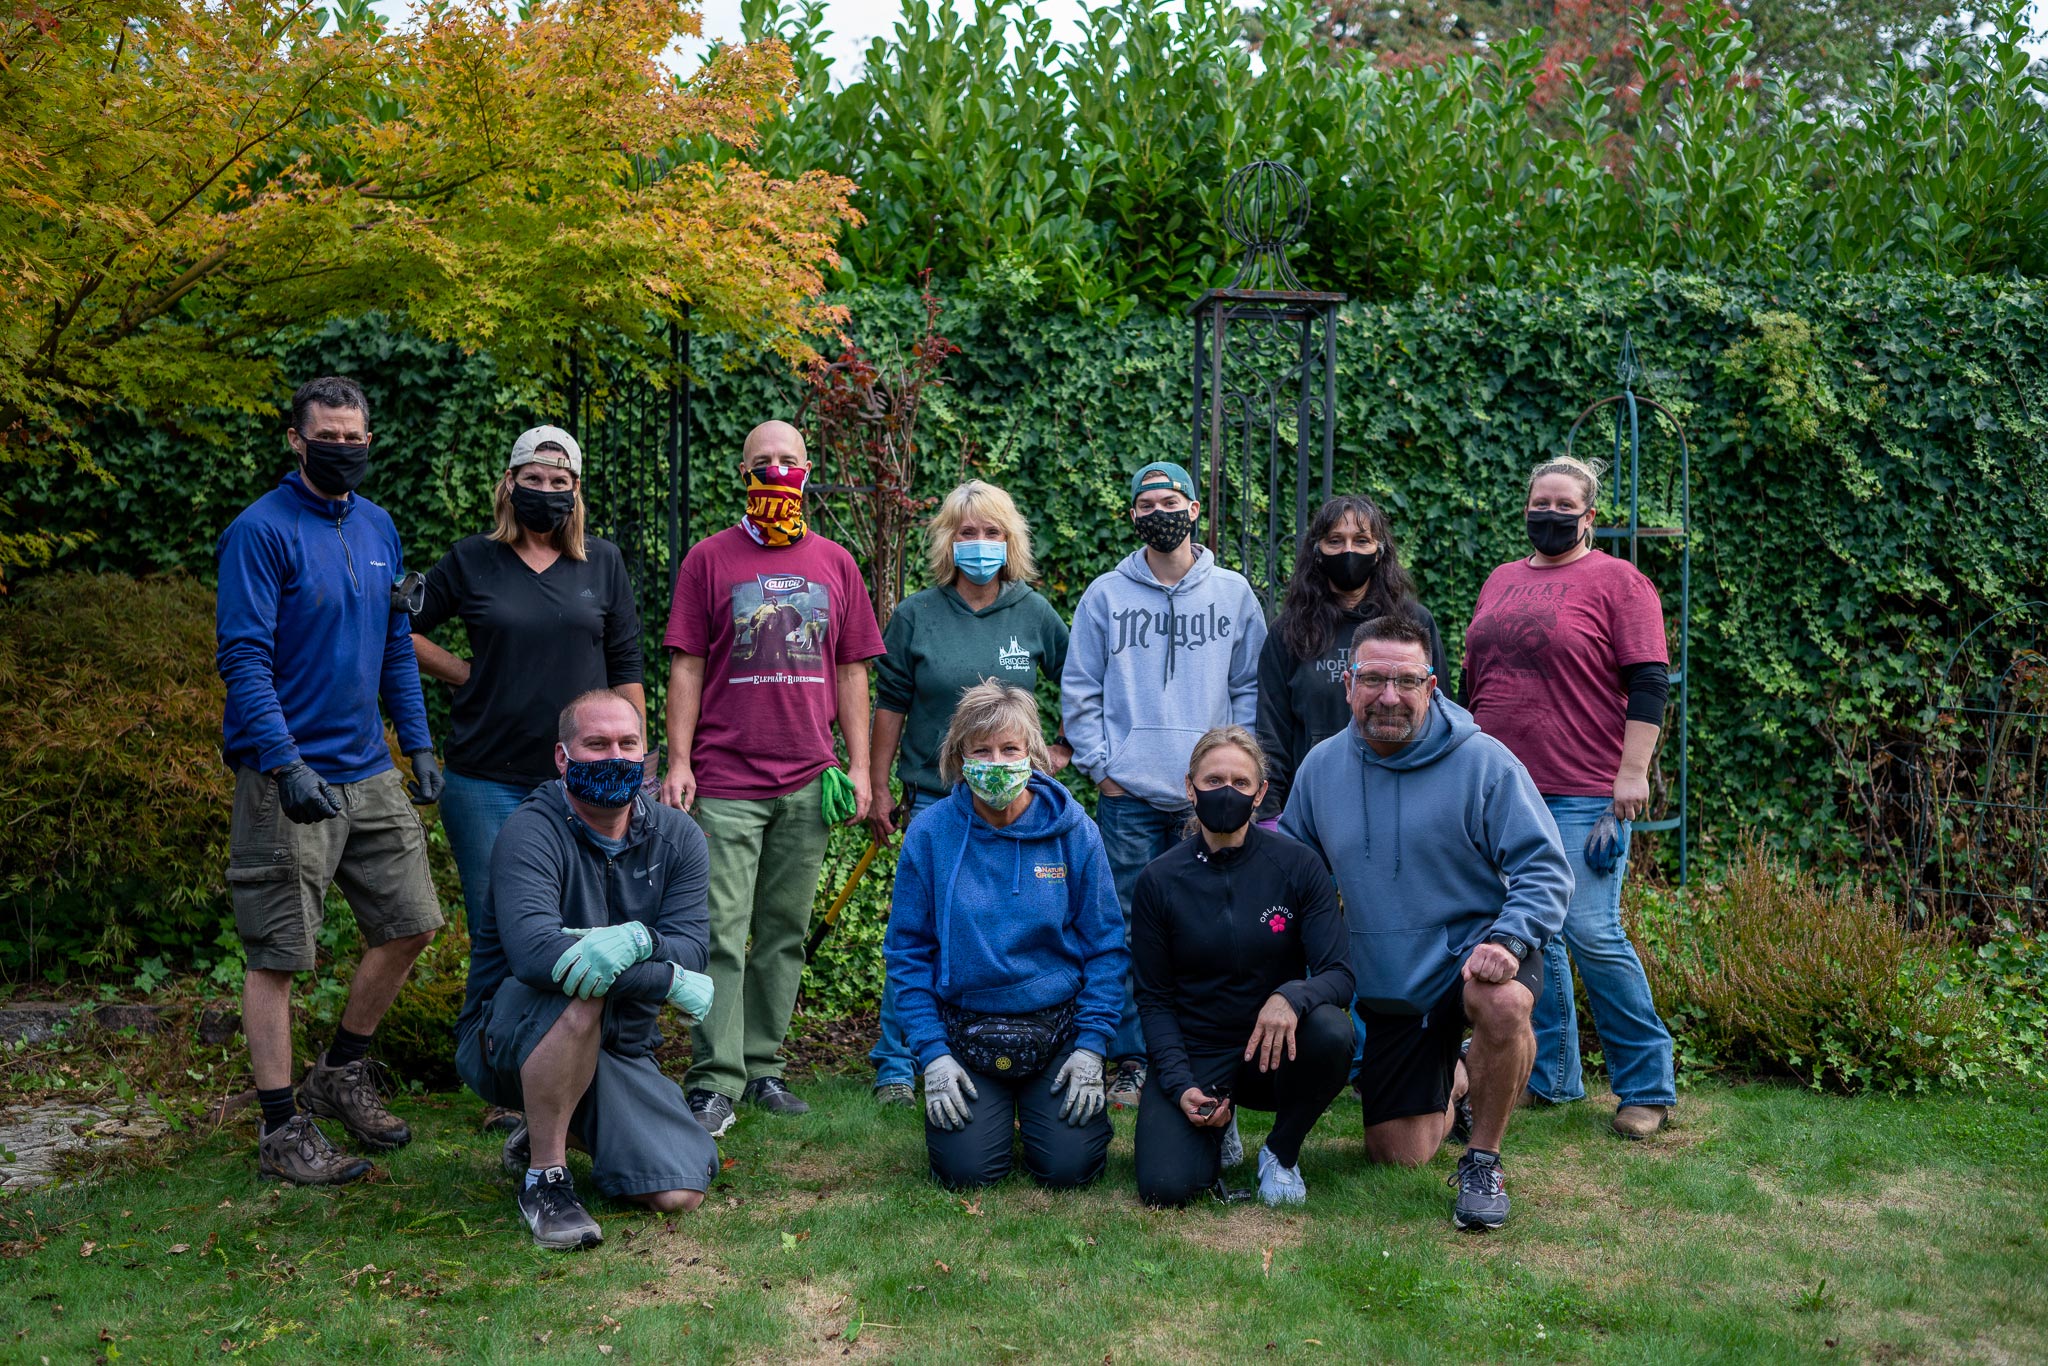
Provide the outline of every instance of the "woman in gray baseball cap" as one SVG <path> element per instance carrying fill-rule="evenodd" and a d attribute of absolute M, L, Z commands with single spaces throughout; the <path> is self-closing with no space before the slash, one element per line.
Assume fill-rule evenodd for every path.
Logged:
<path fill-rule="evenodd" d="M 586 533 L 587 515 L 581 488 L 582 454 L 573 436 L 558 427 L 541 426 L 520 434 L 494 490 L 494 526 L 455 544 L 426 576 L 423 607 L 411 618 L 412 640 L 422 673 L 454 687 L 440 810 L 460 874 L 465 907 L 475 911 L 488 898 L 491 850 L 506 819 L 536 786 L 556 778 L 557 717 L 568 701 L 592 689 L 616 688 L 645 712 L 640 624 L 623 557 L 614 544 Z M 465 627 L 471 656 L 463 659 L 427 637 L 455 618 Z"/>

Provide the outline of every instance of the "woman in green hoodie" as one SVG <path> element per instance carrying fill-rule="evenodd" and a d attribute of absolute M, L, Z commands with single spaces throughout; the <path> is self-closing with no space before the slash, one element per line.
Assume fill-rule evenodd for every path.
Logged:
<path fill-rule="evenodd" d="M 906 598 L 893 612 L 883 636 L 887 655 L 877 662 L 877 698 L 871 726 L 871 781 L 877 798 L 868 822 L 878 844 L 951 791 L 940 775 L 939 749 L 963 690 L 991 678 L 1033 691 L 1040 678 L 1058 681 L 1067 653 L 1069 629 L 1050 604 L 1030 586 L 1037 576 L 1028 525 L 1004 489 L 972 479 L 945 497 L 928 526 L 928 587 Z M 914 1104 L 915 1066 L 896 1011 L 894 983 L 885 977 L 878 1043 L 869 1055 L 876 1068 L 875 1095 L 885 1106 Z M 903 788 L 902 802 L 894 810 L 884 799 L 893 767 Z M 1072 752 L 1061 742 L 1050 747 L 1053 772 L 1066 767 Z"/>

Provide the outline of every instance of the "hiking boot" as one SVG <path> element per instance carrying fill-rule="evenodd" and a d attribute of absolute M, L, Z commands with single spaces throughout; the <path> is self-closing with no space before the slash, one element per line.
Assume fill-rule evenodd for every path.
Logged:
<path fill-rule="evenodd" d="M 300 1112 L 287 1122 L 260 1135 L 258 1149 L 260 1174 L 300 1185 L 333 1185 L 356 1181 L 369 1173 L 373 1165 L 367 1159 L 347 1154 L 334 1147 L 308 1115 Z"/>
<path fill-rule="evenodd" d="M 1454 1118 L 1449 1137 L 1452 1142 L 1461 1145 L 1469 1145 L 1473 1123 L 1473 1115 L 1469 1097 L 1469 1076 L 1468 1072 L 1467 1091 L 1454 1102 Z M 1459 1056 L 1461 1061 L 1468 1058 L 1472 1041 L 1469 1037 L 1461 1045 Z"/>
<path fill-rule="evenodd" d="M 1511 1203 L 1505 1189 L 1504 1175 L 1497 1155 L 1468 1148 L 1460 1158 L 1456 1171 L 1447 1184 L 1454 1184 L 1458 1190 L 1453 1217 L 1454 1228 L 1463 1231 L 1484 1231 L 1498 1229 L 1506 1223 Z"/>
<path fill-rule="evenodd" d="M 1116 1072 L 1107 1090 L 1107 1102 L 1113 1108 L 1138 1108 L 1148 1073 L 1146 1062 L 1140 1058 L 1127 1058 L 1119 1061 Z"/>
<path fill-rule="evenodd" d="M 742 1092 L 742 1102 L 777 1114 L 799 1115 L 808 1113 L 810 1108 L 807 1103 L 790 1091 L 780 1077 L 764 1076 L 750 1081 Z"/>
<path fill-rule="evenodd" d="M 689 1091 L 686 1099 L 693 1115 L 708 1135 L 714 1139 L 722 1137 L 733 1123 L 735 1116 L 733 1102 L 721 1094 L 702 1089 Z"/>
<path fill-rule="evenodd" d="M 1236 1114 L 1234 1108 L 1231 1119 L 1223 1139 L 1220 1155 L 1220 1163 L 1223 1169 L 1232 1168 L 1244 1162 L 1245 1152 L 1238 1126 Z"/>
<path fill-rule="evenodd" d="M 570 1175 L 565 1167 L 551 1167 L 532 1185 L 520 1190 L 517 1202 L 538 1246 L 553 1250 L 576 1250 L 598 1246 L 603 1240 L 600 1225 L 588 1212 L 576 1194 Z"/>
<path fill-rule="evenodd" d="M 916 1102 L 916 1092 L 910 1084 L 898 1082 L 878 1084 L 874 1089 L 874 1098 L 878 1106 L 885 1108 L 914 1106 Z"/>
<path fill-rule="evenodd" d="M 501 1152 L 501 1163 L 508 1174 L 521 1177 L 532 1168 L 530 1135 L 528 1126 L 522 1116 L 516 1127 L 504 1142 Z M 588 1149 L 572 1129 L 566 1136 L 565 1145 L 569 1150 L 588 1154 Z"/>
<path fill-rule="evenodd" d="M 329 1067 L 322 1059 L 311 1067 L 299 1090 L 305 1108 L 311 1115 L 338 1120 L 349 1135 L 361 1145 L 374 1150 L 392 1150 L 411 1142 L 410 1128 L 386 1108 L 379 1094 L 379 1080 L 389 1086 L 389 1075 L 365 1058 L 337 1067 Z"/>
<path fill-rule="evenodd" d="M 524 1116 L 520 1111 L 499 1106 L 486 1104 L 479 1122 L 479 1129 L 484 1132 L 495 1131 L 510 1132 L 524 1126 Z"/>
<path fill-rule="evenodd" d="M 1661 1105 L 1624 1105 L 1619 1107 L 1612 1122 L 1613 1130 L 1624 1137 L 1637 1140 L 1646 1139 L 1658 1133 L 1666 1124 L 1670 1107 Z"/>
<path fill-rule="evenodd" d="M 1270 1207 L 1303 1205 L 1306 1199 L 1306 1186 L 1297 1166 L 1293 1167 L 1282 1166 L 1270 1149 L 1262 1146 L 1258 1155 L 1259 1193 L 1263 1203 Z"/>

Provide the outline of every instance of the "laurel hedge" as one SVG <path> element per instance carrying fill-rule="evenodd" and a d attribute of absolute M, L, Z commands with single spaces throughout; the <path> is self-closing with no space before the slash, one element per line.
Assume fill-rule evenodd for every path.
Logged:
<path fill-rule="evenodd" d="M 1478 289 L 1347 308 L 1338 331 L 1337 485 L 1383 499 L 1422 595 L 1442 623 L 1453 661 L 1479 584 L 1494 565 L 1520 552 L 1519 482 L 1588 401 L 1611 392 L 1622 337 L 1631 335 L 1646 372 L 1637 387 L 1678 413 L 1692 439 L 1693 593 L 1691 766 L 1697 851 L 1709 857 L 1739 829 L 1756 828 L 1815 867 L 1845 869 L 1883 860 L 1882 829 L 1857 802 L 1877 747 L 1920 724 L 1929 682 L 1962 634 L 2004 607 L 2048 596 L 2048 303 L 2039 282 L 1979 276 L 1820 276 L 1792 285 L 1618 271 L 1552 291 Z M 1138 311 L 1121 323 L 980 300 L 951 305 L 940 324 L 963 348 L 926 410 L 918 492 L 940 494 L 967 468 L 1009 486 L 1033 521 L 1047 593 L 1062 610 L 1133 542 L 1119 515 L 1130 468 L 1186 453 L 1190 324 L 1178 314 Z M 290 341 L 286 373 L 352 372 L 371 393 L 380 445 L 369 494 L 392 509 L 418 564 L 483 523 L 488 484 L 515 430 L 547 403 L 475 356 L 428 344 L 381 318 Z M 227 448 L 195 447 L 109 419 L 95 452 L 115 482 L 80 496 L 20 481 L 7 493 L 54 529 L 93 529 L 100 537 L 71 568 L 210 577 L 213 537 L 284 465 L 277 428 L 244 421 Z M 55 838 L 62 802 L 10 806 L 0 902 L 54 954 L 67 945 L 125 955 L 196 942 L 198 909 L 221 915 L 215 840 L 188 833 L 226 820 L 215 784 L 182 784 L 195 811 L 131 832 L 153 846 L 122 865 L 160 889 L 101 896 L 93 843 Z M 697 338 L 690 536 L 728 524 L 739 504 L 730 464 L 751 423 L 796 409 L 795 379 L 708 336 Z M 12 700 L 0 713 L 0 766 L 21 792 L 27 752 L 53 795 L 88 773 L 91 747 L 76 748 L 67 780 L 19 693 L 67 647 L 41 620 L 65 595 L 29 591 L 0 609 L 0 670 Z M 203 632 L 154 632 L 156 660 L 99 655 L 121 685 L 78 694 L 71 705 L 102 707 L 104 735 L 142 736 L 143 698 L 158 697 L 151 726 L 182 693 L 151 688 L 153 678 L 198 688 L 208 672 Z M 813 974 L 813 1000 L 830 1010 L 873 995 L 885 869 L 869 875 Z M 856 330 L 873 345 L 911 334 L 916 298 L 886 291 L 848 296 Z M 1674 593 L 1677 566 L 1668 550 L 1645 550 L 1645 568 Z M 179 712 L 194 747 L 212 744 L 202 706 Z M 850 866 L 860 841 L 851 831 L 835 847 L 834 874 Z M 1659 516 L 1669 501 L 1661 487 L 1646 491 Z M 1646 452 L 1670 449 L 1646 426 Z"/>

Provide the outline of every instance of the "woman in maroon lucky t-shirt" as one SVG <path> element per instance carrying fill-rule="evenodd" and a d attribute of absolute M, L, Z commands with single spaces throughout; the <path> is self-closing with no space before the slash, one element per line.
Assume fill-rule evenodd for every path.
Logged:
<path fill-rule="evenodd" d="M 1668 653 L 1656 587 L 1632 564 L 1590 548 L 1599 472 L 1568 457 L 1540 465 L 1531 474 L 1524 518 L 1534 554 L 1495 568 L 1482 589 L 1466 639 L 1466 702 L 1482 729 L 1507 745 L 1529 770 L 1560 830 L 1576 884 L 1562 934 L 1543 947 L 1545 979 L 1533 1016 L 1538 1052 L 1528 1087 L 1539 1100 L 1559 1103 L 1584 1097 L 1571 973 L 1574 964 L 1587 990 L 1618 1105 L 1613 1127 L 1626 1137 L 1645 1138 L 1660 1130 L 1675 1099 L 1671 1036 L 1657 1012 L 1644 971 L 1620 923 L 1620 890 L 1626 869 L 1629 823 L 1648 807 L 1648 773 L 1668 692 Z"/>

